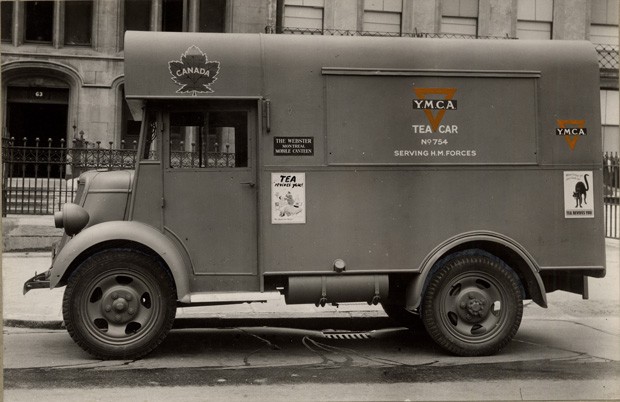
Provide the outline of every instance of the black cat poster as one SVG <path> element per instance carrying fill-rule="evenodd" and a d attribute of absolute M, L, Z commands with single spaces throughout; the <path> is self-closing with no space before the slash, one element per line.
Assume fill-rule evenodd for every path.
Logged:
<path fill-rule="evenodd" d="M 565 218 L 594 218 L 594 205 L 593 198 L 590 191 L 593 186 L 593 180 L 592 171 L 564 171 L 564 196 Z"/>

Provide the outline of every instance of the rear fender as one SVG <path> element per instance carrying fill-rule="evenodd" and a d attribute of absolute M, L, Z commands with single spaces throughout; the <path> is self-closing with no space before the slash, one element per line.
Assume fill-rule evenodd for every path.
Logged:
<path fill-rule="evenodd" d="M 443 258 L 454 253 L 467 250 L 479 249 L 500 259 L 508 265 L 518 274 L 527 293 L 533 301 L 542 307 L 547 307 L 546 292 L 542 279 L 539 273 L 539 268 L 532 257 L 515 241 L 503 235 L 493 232 L 471 232 L 449 239 L 440 245 L 427 256 L 422 265 L 420 273 L 408 284 L 406 292 L 406 309 L 413 311 L 418 311 L 423 297 L 426 285 L 433 273 L 437 269 L 436 264 Z"/>
<path fill-rule="evenodd" d="M 65 283 L 70 274 L 78 267 L 80 263 L 93 254 L 109 247 L 123 247 L 122 242 L 138 244 L 148 248 L 158 255 L 165 263 L 174 279 L 178 300 L 182 302 L 189 302 L 190 298 L 189 286 L 191 267 L 189 257 L 176 246 L 174 242 L 160 231 L 148 225 L 139 222 L 127 221 L 108 221 L 88 228 L 71 238 L 55 257 L 50 272 L 50 289 Z"/>

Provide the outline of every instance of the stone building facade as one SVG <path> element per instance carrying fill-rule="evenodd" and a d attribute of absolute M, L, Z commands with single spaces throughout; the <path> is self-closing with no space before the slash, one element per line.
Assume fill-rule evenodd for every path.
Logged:
<path fill-rule="evenodd" d="M 32 143 L 37 136 L 42 142 L 51 139 L 53 147 L 82 137 L 91 144 L 100 142 L 100 146 L 131 147 L 137 136 L 139 123 L 132 120 L 124 98 L 123 37 L 126 30 L 271 33 L 275 34 L 375 35 L 449 37 L 481 37 L 556 40 L 570 39 L 589 40 L 597 44 L 601 58 L 601 93 L 605 151 L 617 151 L 620 145 L 618 129 L 618 0 L 89 0 L 1 1 L 1 103 L 3 137 L 28 138 Z"/>

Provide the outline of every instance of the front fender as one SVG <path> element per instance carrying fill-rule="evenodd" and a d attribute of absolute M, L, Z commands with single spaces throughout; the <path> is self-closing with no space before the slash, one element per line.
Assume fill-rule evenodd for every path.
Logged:
<path fill-rule="evenodd" d="M 128 221 L 109 221 L 92 226 L 84 230 L 70 239 L 55 257 L 50 270 L 50 288 L 54 288 L 76 268 L 78 264 L 86 258 L 93 252 L 100 251 L 103 247 L 97 247 L 111 241 L 127 241 L 141 244 L 149 248 L 158 254 L 168 266 L 175 281 L 178 301 L 189 302 L 190 291 L 189 286 L 190 281 L 189 274 L 191 270 L 189 259 L 170 239 L 161 232 L 153 227 L 140 222 Z"/>

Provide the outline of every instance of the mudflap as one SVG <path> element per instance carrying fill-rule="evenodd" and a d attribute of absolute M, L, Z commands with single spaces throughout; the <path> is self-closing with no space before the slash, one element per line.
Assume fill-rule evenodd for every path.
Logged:
<path fill-rule="evenodd" d="M 581 295 L 583 299 L 589 299 L 588 284 L 588 277 L 582 272 L 570 272 L 557 270 L 559 271 L 544 271 L 540 273 L 543 280 L 547 293 L 549 293 L 557 290 L 561 290 Z"/>

